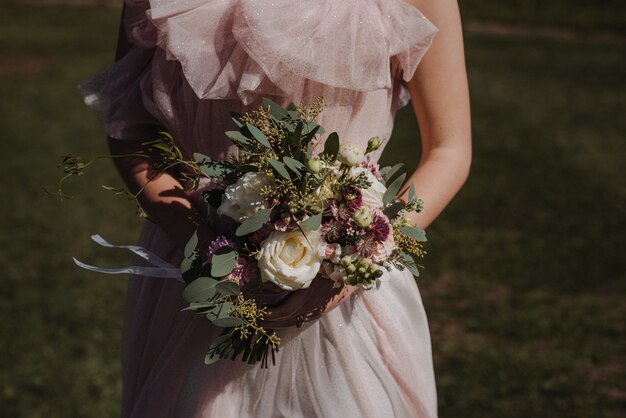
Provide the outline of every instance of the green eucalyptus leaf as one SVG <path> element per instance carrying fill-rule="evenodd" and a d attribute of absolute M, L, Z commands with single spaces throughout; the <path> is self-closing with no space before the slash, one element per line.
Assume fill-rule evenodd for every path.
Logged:
<path fill-rule="evenodd" d="M 408 269 L 415 278 L 419 278 L 419 271 L 412 256 L 406 253 L 401 253 L 400 257 L 403 261 L 403 265 Z"/>
<path fill-rule="evenodd" d="M 324 149 L 323 153 L 325 154 L 333 160 L 335 160 L 339 151 L 339 146 L 340 146 L 338 133 L 334 132 L 328 136 L 324 145 Z"/>
<path fill-rule="evenodd" d="M 237 252 L 233 250 L 229 247 L 222 247 L 215 252 L 212 257 L 211 262 L 211 276 L 216 277 L 222 277 L 228 275 L 232 271 L 236 264 L 238 256 Z"/>
<path fill-rule="evenodd" d="M 242 115 L 236 112 L 230 112 L 230 114 L 231 118 L 236 125 L 240 128 L 243 126 L 241 119 Z"/>
<path fill-rule="evenodd" d="M 213 160 L 209 157 L 201 153 L 197 153 L 197 152 L 193 154 L 193 158 L 196 162 L 201 163 L 205 163 L 203 162 L 208 161 L 209 162 Z"/>
<path fill-rule="evenodd" d="M 404 208 L 404 204 L 403 203 L 398 201 L 393 203 L 385 208 L 383 212 L 388 219 L 392 220 L 397 217 L 400 211 Z"/>
<path fill-rule="evenodd" d="M 271 145 L 266 135 L 255 126 L 250 124 L 245 124 L 246 127 L 257 141 L 263 145 L 271 149 Z"/>
<path fill-rule="evenodd" d="M 216 353 L 213 353 L 205 355 L 204 362 L 204 364 L 208 366 L 213 364 L 217 362 L 223 358 Z"/>
<path fill-rule="evenodd" d="M 305 220 L 300 222 L 299 224 L 303 230 L 308 231 L 313 231 L 317 230 L 321 226 L 322 218 L 322 212 L 319 213 L 314 215 Z"/>
<path fill-rule="evenodd" d="M 256 231 L 269 221 L 272 210 L 272 207 L 267 209 L 262 209 L 258 211 L 253 214 L 248 218 L 239 226 L 235 232 L 236 236 L 243 236 L 251 233 Z"/>
<path fill-rule="evenodd" d="M 305 137 L 303 141 L 304 144 L 307 144 L 312 141 L 312 140 L 318 132 L 320 130 L 321 126 L 316 124 L 313 126 L 311 126 L 310 123 L 307 127 L 308 132 Z"/>
<path fill-rule="evenodd" d="M 235 283 L 230 281 L 221 281 L 216 286 L 216 290 L 221 294 L 227 296 L 235 296 L 239 294 L 240 290 L 239 286 Z"/>
<path fill-rule="evenodd" d="M 195 231 L 186 244 L 184 250 L 184 256 L 187 257 L 191 257 L 196 251 L 197 246 L 198 244 L 198 240 L 197 231 Z"/>
<path fill-rule="evenodd" d="M 239 144 L 246 145 L 250 143 L 250 139 L 248 138 L 239 131 L 228 131 L 224 133 L 226 134 L 226 136 L 232 140 L 235 144 Z"/>
<path fill-rule="evenodd" d="M 263 107 L 268 107 L 271 116 L 278 120 L 284 120 L 287 116 L 287 111 L 282 107 L 273 101 L 267 98 L 263 98 L 262 103 Z"/>
<path fill-rule="evenodd" d="M 282 162 L 272 159 L 270 159 L 269 162 L 272 167 L 284 178 L 291 181 L 291 177 L 285 166 Z"/>
<path fill-rule="evenodd" d="M 203 302 L 194 302 L 190 303 L 188 307 L 182 309 L 183 311 L 192 310 L 204 310 L 204 309 L 213 307 L 216 303 L 213 301 L 207 301 Z"/>
<path fill-rule="evenodd" d="M 220 305 L 220 309 L 217 315 L 217 318 L 223 318 L 230 317 L 235 308 L 235 307 L 232 303 L 226 302 Z"/>
<path fill-rule="evenodd" d="M 204 302 L 213 297 L 216 293 L 216 285 L 221 282 L 209 277 L 200 277 L 187 285 L 183 291 L 183 298 L 189 303 L 197 303 Z"/>
<path fill-rule="evenodd" d="M 406 174 L 404 173 L 395 180 L 387 189 L 383 196 L 383 202 L 385 206 L 391 203 L 395 200 L 396 196 L 403 184 Z"/>
<path fill-rule="evenodd" d="M 399 163 L 395 165 L 383 167 L 379 172 L 385 181 L 385 183 L 389 182 L 390 179 L 396 174 L 399 169 L 403 167 L 404 163 Z"/>
<path fill-rule="evenodd" d="M 202 163 L 200 167 L 202 172 L 206 177 L 213 178 L 217 178 L 222 179 L 228 175 L 233 172 L 234 168 L 223 161 L 207 161 Z"/>
<path fill-rule="evenodd" d="M 223 303 L 218 303 L 208 310 L 205 313 L 206 318 L 212 321 L 218 318 L 230 317 L 235 308 L 233 304 L 228 302 L 221 302 Z"/>
<path fill-rule="evenodd" d="M 222 335 L 213 340 L 210 346 L 204 359 L 205 365 L 209 365 L 214 363 L 218 361 L 226 356 L 230 350 L 230 348 L 233 344 L 232 339 L 233 335 L 229 333 L 228 334 Z"/>
<path fill-rule="evenodd" d="M 185 282 L 190 283 L 194 281 L 201 273 L 202 267 L 202 263 L 198 253 L 196 252 L 190 257 L 185 257 L 182 261 L 180 266 L 181 274 Z"/>
<path fill-rule="evenodd" d="M 413 183 L 411 180 L 409 191 L 409 199 L 412 200 L 416 198 L 415 188 Z"/>
<path fill-rule="evenodd" d="M 244 322 L 241 318 L 233 317 L 227 317 L 223 318 L 218 318 L 212 321 L 213 325 L 224 328 L 235 327 L 244 324 Z"/>
<path fill-rule="evenodd" d="M 403 234 L 420 242 L 426 242 L 427 240 L 426 235 L 424 230 L 420 228 L 408 226 L 401 226 L 399 229 Z"/>
<path fill-rule="evenodd" d="M 305 170 L 307 168 L 301 162 L 293 158 L 285 156 L 283 159 L 284 164 L 294 172 L 299 175 L 301 175 L 301 171 Z"/>

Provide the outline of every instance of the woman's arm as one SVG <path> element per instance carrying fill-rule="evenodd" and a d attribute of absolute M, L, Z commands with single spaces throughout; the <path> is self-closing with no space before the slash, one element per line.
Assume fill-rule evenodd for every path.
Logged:
<path fill-rule="evenodd" d="M 424 200 L 424 210 L 418 214 L 411 214 L 410 221 L 424 229 L 441 213 L 466 180 L 471 160 L 471 132 L 468 85 L 465 66 L 461 23 L 456 0 L 411 0 L 439 30 L 432 45 L 408 85 L 416 116 L 419 122 L 422 144 L 422 156 L 419 166 L 407 181 L 407 187 L 412 180 L 417 195 Z M 316 288 L 298 291 L 288 298 L 286 303 L 269 312 L 264 323 L 268 327 L 279 327 L 292 326 L 297 323 L 296 317 L 300 315 L 306 320 L 316 319 L 337 306 L 358 288 L 353 286 L 345 286 L 335 290 L 329 280 L 317 280 Z M 407 200 L 409 193 L 404 191 L 399 198 Z M 315 305 L 321 308 L 311 310 Z"/>
<path fill-rule="evenodd" d="M 424 200 L 424 210 L 418 214 L 411 214 L 410 220 L 418 226 L 425 228 L 443 211 L 463 184 L 467 178 L 471 161 L 471 127 L 469 97 L 464 55 L 461 21 L 456 0 L 410 0 L 439 30 L 430 49 L 418 67 L 416 73 L 408 85 L 414 110 L 419 123 L 422 145 L 422 156 L 419 166 L 407 181 L 406 187 L 413 182 L 417 196 Z M 400 197 L 406 200 L 409 194 L 405 191 Z"/>
<path fill-rule="evenodd" d="M 142 208 L 152 220 L 156 222 L 179 247 L 183 248 L 187 241 L 197 228 L 201 246 L 207 245 L 214 236 L 207 226 L 205 221 L 200 217 L 177 179 L 168 173 L 164 173 L 154 176 L 153 171 L 153 163 L 150 159 L 135 157 L 117 157 L 113 159 L 120 174 L 130 191 L 135 194 L 143 188 L 138 197 L 139 202 Z M 126 139 L 122 140 L 107 137 L 110 153 L 115 156 L 125 155 L 145 151 L 140 141 Z M 123 8 L 115 57 L 116 62 L 124 57 L 132 46 L 126 36 L 124 28 L 124 20 L 125 6 Z"/>

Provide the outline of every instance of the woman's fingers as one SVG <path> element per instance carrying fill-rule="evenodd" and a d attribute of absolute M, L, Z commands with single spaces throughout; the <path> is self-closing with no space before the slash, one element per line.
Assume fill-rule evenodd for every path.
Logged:
<path fill-rule="evenodd" d="M 315 319 L 322 315 L 331 300 L 342 291 L 342 287 L 335 289 L 333 281 L 322 278 L 315 278 L 308 289 L 301 289 L 293 292 L 279 305 L 270 308 L 265 315 L 262 325 L 269 328 L 277 328 L 289 326 L 294 326 L 303 321 Z"/>

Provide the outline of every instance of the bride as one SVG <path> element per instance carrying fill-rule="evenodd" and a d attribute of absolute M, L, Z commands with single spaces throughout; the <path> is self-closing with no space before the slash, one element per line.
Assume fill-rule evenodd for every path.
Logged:
<path fill-rule="evenodd" d="M 467 177 L 471 158 L 469 102 L 459 13 L 455 0 L 125 0 L 116 63 L 80 86 L 87 102 L 103 118 L 112 154 L 122 155 L 139 150 L 143 140 L 154 138 L 158 130 L 168 130 L 188 157 L 196 151 L 221 160 L 236 150 L 222 132 L 232 129 L 229 114 L 257 108 L 263 96 L 281 104 L 310 102 L 322 95 L 327 106 L 317 121 L 329 132 L 337 131 L 341 137 L 365 144 L 372 135 L 383 139 L 383 146 L 372 155 L 376 161 L 390 136 L 396 111 L 410 100 L 419 122 L 423 153 L 418 167 L 408 180 L 425 203 L 424 210 L 410 220 L 425 229 L 448 204 Z M 123 417 L 436 417 L 436 394 L 428 327 L 419 291 L 410 273 L 404 270 L 379 290 L 357 291 L 349 285 L 335 290 L 327 280 L 317 279 L 311 289 L 296 291 L 264 318 L 268 325 L 279 330 L 282 343 L 274 366 L 264 368 L 226 359 L 206 367 L 203 362 L 206 348 L 219 331 L 189 311 L 183 311 L 182 284 L 173 281 L 132 275 L 129 286 L 123 350 Z M 139 243 L 175 265 L 181 260 L 182 248 L 206 213 L 197 192 L 186 194 L 174 177 L 163 173 L 150 181 L 152 160 L 126 157 L 115 159 L 119 171 L 132 192 L 146 185 L 140 195 L 141 205 L 154 222 L 146 222 Z M 201 224 L 200 236 L 206 245 L 216 233 L 206 224 Z M 302 314 L 308 318 L 302 327 L 292 326 Z"/>

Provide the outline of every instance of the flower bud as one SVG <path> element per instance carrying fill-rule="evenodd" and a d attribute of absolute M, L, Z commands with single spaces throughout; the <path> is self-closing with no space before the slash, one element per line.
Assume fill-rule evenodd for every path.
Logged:
<path fill-rule="evenodd" d="M 369 139 L 367 146 L 366 154 L 375 151 L 380 147 L 381 143 L 381 141 L 379 137 L 373 137 Z"/>
<path fill-rule="evenodd" d="M 365 208 L 360 208 L 355 211 L 353 215 L 353 219 L 358 226 L 362 228 L 365 228 L 369 226 L 373 222 L 373 218 L 370 212 Z"/>
<path fill-rule="evenodd" d="M 319 158 L 312 158 L 308 160 L 307 164 L 307 168 L 310 172 L 315 174 L 320 172 L 322 167 L 321 162 Z"/>

